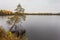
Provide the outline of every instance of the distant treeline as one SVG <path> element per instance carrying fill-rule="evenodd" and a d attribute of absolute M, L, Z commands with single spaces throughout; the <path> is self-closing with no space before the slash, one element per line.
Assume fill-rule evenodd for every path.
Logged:
<path fill-rule="evenodd" d="M 27 15 L 60 15 L 60 13 L 21 13 L 13 12 L 6 10 L 0 10 L 0 16 L 4 16 L 15 15 L 15 14 L 20 15 L 24 14 Z"/>
<path fill-rule="evenodd" d="M 26 15 L 60 15 L 60 13 L 52 14 L 54 13 L 23 13 Z M 9 16 L 14 15 L 16 14 L 0 14 L 0 16 Z M 22 15 L 22 13 L 17 13 L 17 15 Z"/>

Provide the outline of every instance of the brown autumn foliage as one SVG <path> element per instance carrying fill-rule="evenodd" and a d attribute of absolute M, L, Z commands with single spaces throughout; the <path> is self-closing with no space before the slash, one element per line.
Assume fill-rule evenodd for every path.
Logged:
<path fill-rule="evenodd" d="M 17 37 L 16 34 L 10 33 L 12 32 L 7 32 L 2 28 L 0 28 L 0 40 L 27 40 L 27 37 L 23 35 L 22 39 L 19 38 L 21 37 Z"/>
<path fill-rule="evenodd" d="M 0 28 L 0 40 L 19 40 L 19 38 L 15 36 L 10 32 L 6 32 L 3 28 Z"/>
<path fill-rule="evenodd" d="M 8 10 L 0 10 L 0 14 L 14 14 L 14 13 Z"/>

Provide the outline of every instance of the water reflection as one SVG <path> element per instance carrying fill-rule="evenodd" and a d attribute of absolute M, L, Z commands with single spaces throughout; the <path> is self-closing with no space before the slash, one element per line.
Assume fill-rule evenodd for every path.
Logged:
<path fill-rule="evenodd" d="M 25 25 L 25 29 L 26 28 L 29 39 L 30 40 L 60 40 L 60 16 L 27 16 L 26 20 L 23 24 L 24 27 Z"/>
<path fill-rule="evenodd" d="M 60 16 L 27 16 L 26 21 L 22 23 L 23 27 L 26 29 L 28 38 L 30 39 L 28 40 L 60 40 Z M 9 27 L 6 23 L 5 21 L 7 20 L 7 17 L 2 19 L 0 16 L 0 25 L 7 26 L 3 28 L 8 29 Z"/>

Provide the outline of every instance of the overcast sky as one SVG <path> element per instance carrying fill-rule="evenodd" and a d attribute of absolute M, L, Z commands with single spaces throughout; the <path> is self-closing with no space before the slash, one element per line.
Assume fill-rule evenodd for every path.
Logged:
<path fill-rule="evenodd" d="M 7 9 L 13 11 L 14 11 L 15 7 L 16 9 L 17 4 L 21 3 L 19 4 L 21 4 L 24 9 L 25 7 L 25 12 L 60 12 L 60 0 L 0 0 L 0 9 Z"/>

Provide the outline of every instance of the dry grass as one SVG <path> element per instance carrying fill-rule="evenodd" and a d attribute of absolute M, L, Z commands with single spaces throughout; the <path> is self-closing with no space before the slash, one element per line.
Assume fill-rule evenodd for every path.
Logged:
<path fill-rule="evenodd" d="M 0 40 L 20 40 L 20 37 L 15 36 L 15 35 L 10 32 L 6 32 L 3 28 L 0 28 Z M 26 36 L 23 35 L 23 39 L 22 37 L 21 40 L 27 40 Z"/>

